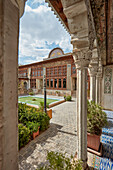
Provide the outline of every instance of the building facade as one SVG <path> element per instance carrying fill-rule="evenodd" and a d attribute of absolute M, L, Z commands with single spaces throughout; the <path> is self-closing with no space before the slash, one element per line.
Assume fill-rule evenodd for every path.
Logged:
<path fill-rule="evenodd" d="M 65 55 L 61 48 L 54 48 L 49 54 L 48 58 L 43 60 L 43 61 L 31 64 L 19 66 L 19 94 L 24 94 L 28 93 L 31 88 L 35 94 L 40 93 L 44 94 L 43 93 L 44 79 L 44 75 L 46 78 L 46 84 L 47 94 L 52 95 L 58 95 L 62 96 L 67 95 L 76 95 L 77 83 L 77 71 L 74 62 L 73 57 L 71 53 Z M 89 83 L 89 76 L 87 85 L 88 91 L 90 86 Z M 23 85 L 23 89 L 22 87 Z"/>

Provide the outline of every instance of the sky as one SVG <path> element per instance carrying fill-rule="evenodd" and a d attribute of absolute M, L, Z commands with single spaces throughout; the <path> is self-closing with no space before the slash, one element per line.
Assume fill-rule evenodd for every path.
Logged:
<path fill-rule="evenodd" d="M 19 46 L 19 64 L 24 65 L 24 64 L 28 64 L 40 61 L 44 60 L 43 59 L 48 57 L 50 51 L 54 48 L 58 47 L 62 48 L 65 53 L 73 51 L 72 50 L 72 46 L 70 43 L 70 36 L 69 34 L 58 20 L 51 9 L 45 1 L 46 0 L 28 0 L 25 7 L 25 10 L 24 14 L 20 20 L 20 27 Z"/>

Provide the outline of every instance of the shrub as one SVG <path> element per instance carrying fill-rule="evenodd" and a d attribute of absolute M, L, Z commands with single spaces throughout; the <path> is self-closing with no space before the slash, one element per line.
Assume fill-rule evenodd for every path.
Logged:
<path fill-rule="evenodd" d="M 96 103 L 92 101 L 90 102 L 88 101 L 87 116 L 87 131 L 92 134 L 100 135 L 103 127 L 107 124 L 107 117 L 106 113 L 102 111 L 102 107 L 97 104 L 94 104 Z"/>
<path fill-rule="evenodd" d="M 27 106 L 23 104 L 21 104 L 20 107 L 25 109 L 20 109 L 18 110 L 23 112 L 19 112 L 19 123 L 23 123 L 25 125 L 29 122 L 39 123 L 40 125 L 40 130 L 44 131 L 45 130 L 47 129 L 49 125 L 49 121 L 50 119 L 48 115 L 41 110 L 36 111 L 38 110 L 37 109 L 32 107 Z M 25 106 L 22 106 L 23 105 Z"/>
<path fill-rule="evenodd" d="M 42 111 L 43 113 L 44 109 L 44 102 L 43 101 L 41 102 L 40 103 L 39 111 Z M 49 108 L 49 104 L 47 102 L 46 104 L 46 108 Z"/>
<path fill-rule="evenodd" d="M 30 122 L 30 121 L 26 123 L 26 126 L 30 131 L 31 136 L 33 133 L 33 132 L 37 132 L 40 126 L 40 124 L 38 123 Z"/>
<path fill-rule="evenodd" d="M 71 101 L 72 97 L 72 95 L 71 97 L 70 95 L 66 97 L 66 101 Z"/>
<path fill-rule="evenodd" d="M 66 100 L 66 95 L 64 95 L 64 100 Z"/>
<path fill-rule="evenodd" d="M 23 146 L 24 146 L 29 142 L 30 138 L 30 130 L 22 124 L 18 124 L 19 138 L 19 149 Z"/>
<path fill-rule="evenodd" d="M 38 113 L 40 114 L 39 119 L 40 126 L 40 130 L 43 131 L 47 129 L 49 125 L 49 120 L 50 120 L 49 116 L 45 113 L 44 112 L 42 113 Z"/>
<path fill-rule="evenodd" d="M 29 95 L 34 95 L 34 92 L 29 92 Z"/>
<path fill-rule="evenodd" d="M 48 152 L 47 156 L 47 160 L 49 161 L 48 165 L 44 167 L 42 167 L 38 170 L 51 170 L 49 169 L 54 170 L 82 170 L 82 161 L 75 161 L 74 158 L 73 160 L 71 156 L 71 158 L 67 158 L 65 155 L 65 154 L 60 153 L 56 152 L 56 153 L 52 151 L 50 152 Z"/>

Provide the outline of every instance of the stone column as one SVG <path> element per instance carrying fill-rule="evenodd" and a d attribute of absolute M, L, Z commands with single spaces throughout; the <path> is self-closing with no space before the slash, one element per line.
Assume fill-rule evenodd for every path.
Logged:
<path fill-rule="evenodd" d="M 85 47 L 87 48 L 74 49 L 73 52 L 73 56 L 77 70 L 77 137 L 78 135 L 77 144 L 77 158 L 82 160 L 83 162 L 83 168 L 86 169 L 87 169 L 87 70 L 89 65 L 91 53 L 89 51 L 87 46 Z M 87 45 L 88 45 L 88 41 L 83 41 L 83 43 L 82 40 L 78 42 L 74 42 L 79 44 L 79 46 L 83 47 L 84 44 Z"/>
<path fill-rule="evenodd" d="M 96 99 L 96 74 L 90 74 L 90 99 L 91 101 L 95 101 Z"/>
<path fill-rule="evenodd" d="M 17 111 L 18 101 L 18 86 L 17 82 L 18 78 L 18 45 L 19 25 L 19 15 L 21 15 L 19 12 L 19 8 L 21 5 L 19 7 L 18 1 L 13 0 L 13 4 L 10 0 L 0 0 L 0 170 L 17 170 L 18 168 L 18 115 Z"/>
<path fill-rule="evenodd" d="M 97 49 L 95 46 L 92 52 L 92 57 L 89 67 L 90 81 L 90 100 L 95 102 L 96 100 L 96 77 L 98 69 L 98 56 Z"/>
<path fill-rule="evenodd" d="M 96 102 L 97 104 L 101 104 L 101 95 L 102 85 L 101 87 L 102 83 L 102 66 L 99 66 L 98 72 L 96 78 Z"/>
<path fill-rule="evenodd" d="M 66 88 L 67 90 L 71 90 L 71 64 L 67 64 L 67 80 L 66 84 L 67 82 Z"/>

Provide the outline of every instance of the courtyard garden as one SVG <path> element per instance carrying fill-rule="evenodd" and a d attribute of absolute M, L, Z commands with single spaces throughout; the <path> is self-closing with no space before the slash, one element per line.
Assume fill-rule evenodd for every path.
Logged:
<path fill-rule="evenodd" d="M 24 103 L 34 105 L 38 105 L 40 107 L 41 106 L 40 103 L 43 102 L 44 102 L 44 98 L 36 97 L 32 96 L 28 96 L 26 97 L 19 97 L 18 101 L 22 103 Z M 58 99 L 47 99 L 47 104 L 51 104 L 51 103 L 59 101 Z"/>

